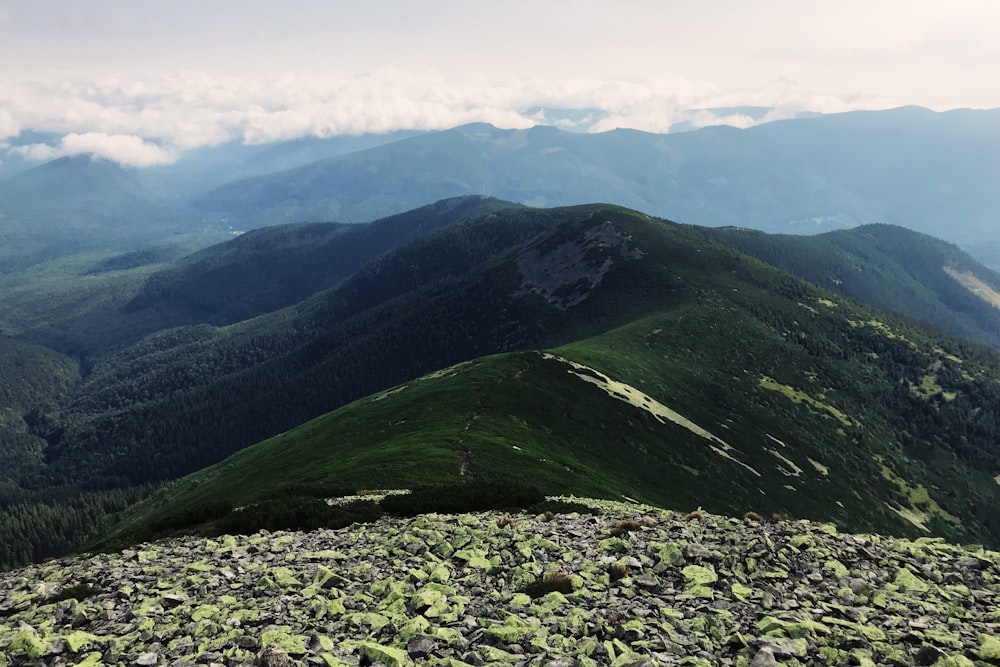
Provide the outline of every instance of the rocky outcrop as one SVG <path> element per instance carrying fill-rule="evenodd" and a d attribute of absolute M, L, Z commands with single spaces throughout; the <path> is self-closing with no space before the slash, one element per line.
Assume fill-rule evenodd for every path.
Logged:
<path fill-rule="evenodd" d="M 561 310 L 566 310 L 588 298 L 592 290 L 603 281 L 604 277 L 616 261 L 640 259 L 646 254 L 634 245 L 631 237 L 609 221 L 604 221 L 588 229 L 577 239 L 566 241 L 554 246 L 543 243 L 524 252 L 518 257 L 518 268 L 521 275 L 522 284 L 514 296 L 519 297 L 530 293 L 539 295 Z"/>
<path fill-rule="evenodd" d="M 0 665 L 196 665 L 547 665 L 551 667 L 578 665 L 949 665 L 996 664 L 1000 659 L 1000 554 L 929 539 L 910 541 L 870 535 L 839 535 L 832 526 L 783 521 L 762 523 L 700 514 L 692 518 L 648 508 L 614 506 L 610 515 L 506 516 L 487 514 L 389 519 L 341 530 L 163 541 L 123 552 L 50 562 L 0 575 Z"/>

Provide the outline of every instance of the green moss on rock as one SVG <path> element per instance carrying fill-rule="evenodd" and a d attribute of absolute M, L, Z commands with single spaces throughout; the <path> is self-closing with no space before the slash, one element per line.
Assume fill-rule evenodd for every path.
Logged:
<path fill-rule="evenodd" d="M 36 659 L 42 657 L 46 652 L 46 642 L 33 630 L 19 630 L 14 635 L 7 649 L 11 657 L 20 658 Z"/>
<path fill-rule="evenodd" d="M 395 647 L 387 646 L 372 642 L 362 642 L 357 646 L 360 653 L 373 661 L 383 663 L 388 667 L 404 667 L 414 664 L 405 651 Z"/>
<path fill-rule="evenodd" d="M 930 589 L 930 585 L 915 574 L 907 567 L 903 567 L 899 569 L 893 585 L 899 593 L 926 592 Z"/>
<path fill-rule="evenodd" d="M 290 655 L 304 655 L 307 651 L 307 645 L 309 638 L 303 635 L 292 634 L 290 626 L 281 626 L 275 629 L 263 632 L 261 636 L 261 644 L 262 648 L 274 645 L 283 650 Z"/>
<path fill-rule="evenodd" d="M 989 635 L 980 635 L 979 639 L 980 645 L 976 652 L 977 656 L 981 659 L 993 663 L 1000 663 L 1000 638 Z"/>

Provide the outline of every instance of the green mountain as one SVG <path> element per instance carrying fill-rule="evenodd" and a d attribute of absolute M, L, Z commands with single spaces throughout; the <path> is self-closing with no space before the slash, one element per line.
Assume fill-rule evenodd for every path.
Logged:
<path fill-rule="evenodd" d="M 368 261 L 431 230 L 466 218 L 517 205 L 479 195 L 445 200 L 367 224 L 304 223 L 259 229 L 246 233 L 227 243 L 213 246 L 185 258 L 170 269 L 151 277 L 126 308 L 127 312 L 155 309 L 172 326 L 197 323 L 230 324 L 293 305 L 314 294 L 332 286 L 355 272 Z"/>
<path fill-rule="evenodd" d="M 81 467 L 89 478 L 102 485 L 158 481 L 193 471 L 243 447 L 366 394 L 456 362 L 542 340 L 550 319 L 553 330 L 602 326 L 602 316 L 589 321 L 558 317 L 559 310 L 539 314 L 531 304 L 503 303 L 514 298 L 493 284 L 500 278 L 485 267 L 496 255 L 545 231 L 559 221 L 582 215 L 574 211 L 516 210 L 484 215 L 433 232 L 371 261 L 341 283 L 294 306 L 233 325 L 218 327 L 202 324 L 159 331 L 133 344 L 98 357 L 90 367 L 87 379 L 76 388 L 63 414 L 59 442 L 50 448 L 48 468 L 38 473 L 61 480 L 79 479 Z"/>
<path fill-rule="evenodd" d="M 148 334 L 174 327 L 200 324 L 229 325 L 290 306 L 351 276 L 368 261 L 427 232 L 465 218 L 517 205 L 479 196 L 447 200 L 366 224 L 304 223 L 255 230 L 165 264 L 163 260 L 169 257 L 162 248 L 118 254 L 79 266 L 63 261 L 79 274 L 74 280 L 68 270 L 36 271 L 18 295 L 0 303 L 12 310 L 7 319 L 18 321 L 20 335 L 78 357 L 90 359 L 107 350 L 135 342 Z M 38 294 L 30 289 L 35 286 L 51 300 L 54 290 L 70 289 L 50 310 L 37 303 Z M 100 286 L 100 294 L 90 299 L 89 285 Z"/>
<path fill-rule="evenodd" d="M 880 222 L 901 225 L 972 247 L 996 239 L 994 213 L 1000 205 L 993 183 L 1000 164 L 1000 110 L 934 112 L 914 106 L 885 111 L 836 114 L 767 123 L 744 130 L 721 126 L 663 136 L 623 129 L 593 135 L 564 132 L 549 126 L 510 131 L 478 123 L 416 137 L 285 171 L 227 184 L 196 198 L 193 204 L 209 218 L 232 220 L 244 225 L 311 220 L 363 221 L 451 196 L 480 192 L 534 206 L 554 206 L 604 200 L 695 224 L 744 226 L 774 232 L 811 233 Z"/>
<path fill-rule="evenodd" d="M 955 335 L 1000 348 L 1000 275 L 977 262 L 956 246 L 923 234 L 892 225 L 867 225 L 813 236 L 772 235 L 741 228 L 694 228 L 707 237 L 730 246 L 833 292 L 934 325 Z"/>
<path fill-rule="evenodd" d="M 993 406 L 1000 395 L 998 354 L 841 298 L 702 237 L 687 228 L 614 207 L 593 205 L 546 212 L 554 220 L 546 233 L 482 263 L 443 289 L 420 291 L 364 318 L 365 330 L 381 329 L 365 367 L 380 372 L 379 360 L 444 359 L 443 350 L 472 360 L 393 387 L 381 376 L 385 389 L 252 447 L 168 487 L 131 517 L 123 530 L 138 535 L 156 521 L 173 525 L 198 507 L 249 505 L 302 488 L 397 488 L 449 482 L 529 482 L 548 492 L 631 498 L 673 508 L 741 514 L 749 511 L 833 520 L 846 528 L 997 543 L 1000 459 Z M 252 404 L 255 413 L 288 408 L 279 399 L 321 377 L 299 373 L 295 385 L 281 384 Z M 326 357 L 312 346 L 314 364 L 336 375 L 334 341 L 327 340 Z M 346 338 L 353 358 L 366 349 L 364 339 Z M 550 348 L 482 357 L 503 349 Z"/>
<path fill-rule="evenodd" d="M 418 481 L 464 480 L 455 459 L 483 479 L 520 470 L 548 490 L 635 497 L 680 507 L 684 497 L 715 510 L 804 513 L 842 519 L 847 526 L 901 532 L 921 530 L 992 543 L 997 467 L 993 442 L 996 354 L 877 310 L 852 303 L 705 238 L 706 232 L 609 205 L 530 210 L 480 198 L 448 202 L 368 227 L 302 226 L 264 230 L 166 266 L 128 255 L 91 262 L 80 288 L 95 296 L 92 311 L 80 295 L 74 323 L 65 319 L 58 327 L 81 348 L 81 378 L 31 414 L 34 453 L 20 457 L 10 480 L 10 498 L 29 504 L 18 519 L 0 515 L 0 535 L 40 522 L 25 519 L 57 488 L 51 509 L 87 492 L 80 516 L 132 502 L 119 492 L 181 477 L 340 407 L 352 426 L 329 437 L 345 446 L 334 457 L 349 466 L 335 469 L 305 455 L 285 459 L 264 494 L 302 483 L 293 460 L 301 459 L 322 485 L 388 484 L 372 471 L 422 472 Z M 267 297 L 270 277 L 339 252 L 336 244 L 351 237 L 359 268 L 295 304 L 240 321 L 203 322 L 189 300 L 228 284 Z M 191 323 L 124 338 L 119 323 L 142 312 L 184 313 Z M 496 439 L 485 460 L 456 446 L 466 426 L 479 444 L 476 424 L 490 424 Z M 364 398 L 403 384 L 410 388 L 370 404 L 399 412 L 418 406 L 418 414 L 396 422 L 414 436 L 393 430 L 391 417 L 368 410 Z M 155 310 L 130 306 L 162 275 L 191 291 L 160 292 Z M 104 322 L 112 344 L 87 347 L 78 322 Z M 462 362 L 474 362 L 455 378 L 415 379 Z M 546 465 L 501 458 L 533 450 Z M 665 417 L 675 412 L 700 428 L 692 430 Z M 704 494 L 732 482 L 733 489 L 711 499 Z M 538 356 L 540 348 L 583 367 Z M 71 536 L 74 530 L 62 524 L 48 532 Z M 438 450 L 399 447 L 420 441 Z M 22 328 L 18 335 L 29 338 L 43 329 Z M 258 280 L 247 267 L 269 267 Z M 387 236 L 400 244 L 379 253 Z M 490 397 L 480 415 L 475 396 Z M 33 534 L 23 541 L 44 544 L 45 536 Z M 377 462 L 385 451 L 399 466 Z M 639 406 L 608 395 L 610 387 Z M 277 470 L 257 460 L 258 470 Z"/>

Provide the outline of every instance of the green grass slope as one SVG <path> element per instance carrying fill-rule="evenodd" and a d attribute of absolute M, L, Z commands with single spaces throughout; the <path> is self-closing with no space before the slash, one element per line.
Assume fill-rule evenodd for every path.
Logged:
<path fill-rule="evenodd" d="M 301 485 L 336 488 L 405 487 L 429 483 L 520 480 L 548 492 L 630 497 L 668 507 L 740 514 L 753 511 L 833 520 L 848 528 L 999 543 L 1000 452 L 995 443 L 1000 426 L 992 408 L 1000 398 L 1000 359 L 994 352 L 920 328 L 831 294 L 731 250 L 707 242 L 689 230 L 618 208 L 592 206 L 573 210 L 577 217 L 475 273 L 475 291 L 449 290 L 460 300 L 506 295 L 507 317 L 526 323 L 529 311 L 539 334 L 523 340 L 565 343 L 547 353 L 526 351 L 478 359 L 368 397 L 241 452 L 223 462 L 177 482 L 131 517 L 121 531 L 141 534 L 145 525 L 213 503 L 250 504 Z M 492 275 L 492 296 L 482 281 Z"/>
<path fill-rule="evenodd" d="M 773 235 L 741 228 L 695 228 L 707 237 L 733 247 L 785 271 L 839 294 L 934 325 L 955 335 L 1000 348 L 1000 298 L 994 294 L 1000 287 L 1000 275 L 982 265 L 955 245 L 895 225 L 870 225 L 812 236 Z"/>

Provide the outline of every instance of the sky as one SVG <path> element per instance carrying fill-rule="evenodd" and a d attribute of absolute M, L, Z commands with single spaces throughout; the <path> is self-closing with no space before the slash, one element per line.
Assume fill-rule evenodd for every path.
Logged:
<path fill-rule="evenodd" d="M 0 0 L 0 159 L 14 152 L 33 161 L 86 152 L 138 167 L 174 162 L 187 151 L 232 141 L 255 144 L 305 137 L 412 129 L 444 129 L 476 120 L 511 128 L 544 123 L 593 132 L 623 127 L 666 133 L 671 127 L 725 123 L 743 127 L 808 111 L 825 113 L 916 104 L 935 109 L 1000 107 L 1000 3 L 996 0 L 607 0 L 365 0 Z M 709 113 L 703 109 L 747 105 L 773 108 L 762 120 L 738 113 Z M 38 143 L 13 140 L 24 130 L 54 133 L 54 139 Z M 563 109 L 587 110 L 570 117 Z"/>

